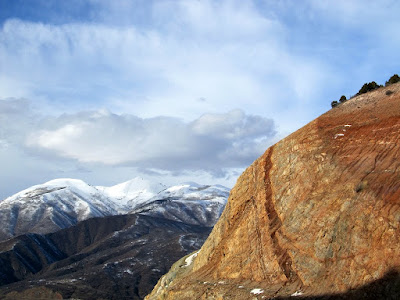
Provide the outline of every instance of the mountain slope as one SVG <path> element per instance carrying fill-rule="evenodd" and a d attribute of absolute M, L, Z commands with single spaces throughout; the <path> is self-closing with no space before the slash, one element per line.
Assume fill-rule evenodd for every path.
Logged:
<path fill-rule="evenodd" d="M 181 259 L 159 282 L 147 299 L 254 299 L 298 296 L 322 299 L 375 299 L 398 299 L 400 295 L 400 230 L 400 124 L 400 84 L 395 84 L 357 97 L 326 113 L 270 148 L 241 175 L 231 193 L 226 208 L 200 252 L 187 263 L 188 258 Z M 380 286 L 357 296 L 351 292 L 365 285 L 375 286 L 374 282 Z M 389 280 L 382 280 L 386 274 L 396 274 Z"/>
<path fill-rule="evenodd" d="M 141 299 L 149 292 L 158 280 L 178 258 L 200 248 L 212 228 L 186 224 L 165 219 L 133 214 L 90 219 L 79 223 L 75 226 L 53 233 L 44 235 L 32 234 L 23 235 L 0 243 L 0 298 L 14 294 L 19 291 L 24 291 L 29 287 L 40 287 L 45 286 L 50 293 L 56 292 L 66 298 L 95 299 L 99 298 L 108 299 Z M 28 292 L 16 295 L 14 299 L 19 299 Z"/>
<path fill-rule="evenodd" d="M 135 208 L 131 213 L 138 213 L 146 215 L 165 218 L 190 224 L 212 227 L 216 223 L 224 208 L 229 194 L 229 189 L 219 185 L 211 186 L 205 185 L 201 185 L 194 183 L 187 183 L 180 185 L 171 187 L 157 194 L 146 203 Z"/>

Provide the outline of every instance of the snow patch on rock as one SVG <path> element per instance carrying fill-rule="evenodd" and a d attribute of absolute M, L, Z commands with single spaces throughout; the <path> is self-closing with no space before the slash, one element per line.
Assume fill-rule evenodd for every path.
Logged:
<path fill-rule="evenodd" d="M 303 292 L 299 291 L 294 292 L 296 293 L 291 294 L 292 297 L 296 296 L 300 296 L 303 295 Z"/>
<path fill-rule="evenodd" d="M 251 293 L 255 295 L 256 295 L 260 294 L 264 292 L 265 291 L 259 288 L 254 288 L 256 289 L 253 289 L 249 292 Z"/>
<path fill-rule="evenodd" d="M 196 256 L 197 258 L 197 256 L 200 251 L 200 250 L 192 254 L 188 257 L 185 259 L 185 263 L 184 267 L 187 267 L 192 264 L 193 261 Z"/>

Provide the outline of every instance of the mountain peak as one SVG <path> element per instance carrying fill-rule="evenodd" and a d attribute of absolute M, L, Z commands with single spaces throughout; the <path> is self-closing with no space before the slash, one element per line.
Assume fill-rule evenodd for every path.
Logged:
<path fill-rule="evenodd" d="M 42 185 L 53 186 L 71 186 L 84 185 L 88 185 L 87 183 L 82 180 L 78 179 L 66 178 L 58 178 L 46 182 Z"/>
<path fill-rule="evenodd" d="M 141 204 L 167 188 L 164 184 L 160 183 L 153 182 L 140 177 L 136 177 L 132 179 L 116 185 L 109 187 L 105 187 L 97 186 L 96 188 L 104 193 L 109 197 L 117 200 L 117 202 L 121 205 L 132 207 L 136 205 Z"/>
<path fill-rule="evenodd" d="M 41 194 L 46 191 L 61 189 L 66 188 L 73 189 L 88 193 L 95 193 L 97 190 L 89 185 L 83 181 L 78 179 L 64 178 L 57 178 L 59 179 L 54 179 L 46 182 L 42 184 L 38 184 L 30 187 L 19 192 L 3 200 L 3 202 L 11 202 L 17 199 Z"/>

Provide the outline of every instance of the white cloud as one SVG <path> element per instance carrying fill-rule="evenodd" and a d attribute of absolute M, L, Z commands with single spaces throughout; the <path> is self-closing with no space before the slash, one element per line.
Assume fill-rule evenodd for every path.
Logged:
<path fill-rule="evenodd" d="M 205 114 L 190 122 L 186 122 L 180 119 L 168 117 L 157 117 L 145 119 L 126 114 L 122 115 L 110 113 L 106 111 L 84 112 L 72 114 L 64 114 L 54 117 L 36 114 L 29 109 L 30 105 L 26 100 L 18 100 L 12 99 L 0 101 L 0 123 L 2 130 L 0 138 L 6 142 L 14 144 L 43 157 L 49 156 L 75 160 L 80 163 L 92 163 L 109 165 L 130 166 L 151 169 L 163 169 L 168 171 L 199 170 L 222 170 L 228 168 L 245 167 L 260 155 L 271 142 L 276 133 L 273 121 L 260 116 L 248 115 L 239 109 L 223 114 Z"/>
<path fill-rule="evenodd" d="M 207 135 L 222 139 L 230 140 L 247 139 L 252 139 L 260 137 L 261 134 L 270 137 L 275 133 L 271 130 L 274 126 L 273 121 L 259 116 L 254 116 L 252 115 L 248 116 L 242 111 L 237 109 L 225 114 L 205 114 L 196 120 L 192 122 L 191 127 L 194 133 L 201 135 Z"/>
<path fill-rule="evenodd" d="M 251 2 L 235 1 L 157 1 L 148 6 L 151 24 L 140 25 L 126 21 L 123 26 L 106 23 L 70 23 L 59 25 L 45 24 L 14 20 L 7 20 L 0 31 L 0 57 L 4 72 L 0 72 L 0 77 L 8 78 L 7 85 L 0 85 L 0 96 L 5 97 L 22 97 L 34 99 L 45 98 L 56 104 L 59 109 L 71 112 L 81 109 L 87 110 L 102 107 L 119 112 L 128 112 L 144 118 L 165 115 L 192 120 L 202 113 L 213 112 L 221 113 L 237 108 L 253 114 L 260 114 L 260 105 L 266 107 L 262 116 L 270 116 L 272 111 L 284 112 L 289 106 L 275 100 L 285 98 L 296 103 L 307 102 L 318 90 L 319 83 L 326 77 L 321 71 L 320 61 L 304 60 L 286 46 L 287 29 L 277 20 L 261 14 Z M 97 15 L 102 20 L 127 16 L 138 8 L 130 6 L 125 1 L 109 2 L 95 2 L 102 8 Z M 208 101 L 199 102 L 200 97 Z M 304 85 L 304 77 L 309 79 Z"/>

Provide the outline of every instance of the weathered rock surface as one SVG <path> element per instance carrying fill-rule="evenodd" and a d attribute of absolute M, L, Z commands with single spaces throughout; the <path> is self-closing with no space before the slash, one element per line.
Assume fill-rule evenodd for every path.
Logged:
<path fill-rule="evenodd" d="M 4 299 L 7 300 L 20 300 L 24 299 L 31 300 L 29 299 L 42 300 L 40 299 L 47 300 L 51 299 L 58 300 L 63 299 L 62 295 L 60 293 L 54 292 L 51 290 L 44 287 L 35 287 L 26 290 L 22 292 L 12 292 L 6 295 Z"/>
<path fill-rule="evenodd" d="M 320 295 L 335 295 L 339 298 L 356 298 L 354 291 L 361 291 L 358 299 L 399 299 L 400 295 L 400 211 L 400 84 L 395 84 L 357 97 L 326 113 L 270 148 L 241 175 L 231 193 L 226 208 L 211 234 L 191 264 L 184 258 L 177 262 L 167 274 L 163 276 L 147 299 L 243 299 L 299 296 L 304 297 L 316 297 Z M 364 294 L 364 288 L 376 284 L 383 288 L 374 288 Z M 385 288 L 387 273 L 393 284 Z M 386 95 L 387 90 L 394 91 L 392 95 Z"/>

